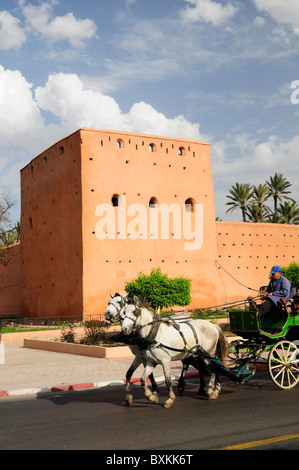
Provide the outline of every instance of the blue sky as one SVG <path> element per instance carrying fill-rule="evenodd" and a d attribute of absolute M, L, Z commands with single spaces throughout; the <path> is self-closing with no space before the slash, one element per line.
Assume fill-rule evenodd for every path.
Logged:
<path fill-rule="evenodd" d="M 279 171 L 292 183 L 292 196 L 299 201 L 299 0 L 106 0 L 31 0 L 0 0 L 0 192 L 8 191 L 17 202 L 12 213 L 13 219 L 20 219 L 19 170 L 33 158 L 54 142 L 83 126 L 101 129 L 121 130 L 200 140 L 211 143 L 211 162 L 214 184 L 216 215 L 224 220 L 241 220 L 241 213 L 226 214 L 225 197 L 230 187 L 237 182 L 258 185 Z"/>

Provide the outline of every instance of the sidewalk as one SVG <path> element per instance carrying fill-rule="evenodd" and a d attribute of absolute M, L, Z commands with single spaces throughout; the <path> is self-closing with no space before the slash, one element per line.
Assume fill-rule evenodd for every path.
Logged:
<path fill-rule="evenodd" d="M 58 391 L 94 388 L 121 385 L 125 384 L 125 375 L 134 358 L 129 357 L 118 359 L 97 358 L 24 348 L 23 341 L 18 343 L 13 342 L 5 344 L 5 363 L 0 365 L 0 397 L 7 396 L 37 394 Z M 173 379 L 178 379 L 182 369 L 181 361 L 172 363 L 172 369 Z M 158 382 L 164 382 L 164 377 L 162 367 L 158 365 L 155 370 L 155 377 Z M 132 379 L 138 381 L 142 374 L 143 368 L 141 364 L 135 372 Z M 190 367 L 188 376 L 194 376 L 196 370 Z"/>

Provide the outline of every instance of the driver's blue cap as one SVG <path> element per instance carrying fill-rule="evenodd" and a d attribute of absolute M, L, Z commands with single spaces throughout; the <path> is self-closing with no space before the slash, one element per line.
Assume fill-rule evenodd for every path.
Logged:
<path fill-rule="evenodd" d="M 273 266 L 270 272 L 272 274 L 279 272 L 282 272 L 281 268 L 278 266 Z"/>

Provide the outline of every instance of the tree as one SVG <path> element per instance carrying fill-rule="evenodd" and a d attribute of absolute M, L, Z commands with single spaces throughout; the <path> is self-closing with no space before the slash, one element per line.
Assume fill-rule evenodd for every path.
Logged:
<path fill-rule="evenodd" d="M 7 227 L 10 222 L 10 216 L 9 212 L 12 207 L 13 207 L 14 203 L 10 198 L 8 194 L 3 193 L 0 197 L 0 231 L 4 231 L 5 227 Z"/>
<path fill-rule="evenodd" d="M 1 253 L 1 248 L 10 244 L 12 240 L 12 236 L 10 234 L 11 231 L 14 231 L 14 229 L 10 229 L 10 216 L 9 212 L 15 203 L 10 199 L 9 195 L 3 193 L 0 197 L 0 264 L 5 265 L 6 261 L 2 251 Z M 14 241 L 11 243 L 16 243 Z"/>
<path fill-rule="evenodd" d="M 267 184 L 259 184 L 258 186 L 254 186 L 253 189 L 252 196 L 253 206 L 248 208 L 253 210 L 249 211 L 252 212 L 252 220 L 255 222 L 261 222 L 263 221 L 265 217 L 265 213 L 269 212 L 269 207 L 265 205 L 265 203 L 269 198 L 269 188 Z"/>
<path fill-rule="evenodd" d="M 251 222 L 255 222 L 255 223 L 264 221 L 260 217 L 260 212 L 258 206 L 251 205 L 253 206 L 249 206 L 246 211 L 246 216 L 247 216 L 249 221 Z"/>
<path fill-rule="evenodd" d="M 288 189 L 292 184 L 280 173 L 276 173 L 266 183 L 255 186 L 248 184 L 242 184 L 236 183 L 229 191 L 230 194 L 226 196 L 231 200 L 226 205 L 232 206 L 226 212 L 232 212 L 237 208 L 241 208 L 244 223 L 248 220 L 252 222 L 286 223 L 291 224 L 298 224 L 298 214 L 299 208 L 295 200 L 287 195 L 291 193 Z M 274 204 L 274 209 L 273 211 L 266 205 L 266 201 L 273 196 Z M 278 202 L 280 202 L 280 206 L 278 208 Z"/>
<path fill-rule="evenodd" d="M 282 202 L 283 198 L 291 201 L 295 203 L 296 201 L 286 195 L 291 193 L 291 191 L 287 191 L 287 190 L 291 185 L 291 183 L 280 173 L 275 173 L 274 177 L 270 177 L 270 181 L 266 181 L 267 186 L 268 184 L 269 189 L 268 193 L 270 198 L 272 195 L 274 202 L 274 214 L 277 215 L 278 211 L 278 201 Z"/>
<path fill-rule="evenodd" d="M 299 207 L 297 203 L 288 201 L 280 205 L 278 209 L 278 213 L 280 217 L 281 223 L 291 224 L 295 224 L 298 225 L 299 223 Z"/>
<path fill-rule="evenodd" d="M 190 289 L 191 291 L 191 281 L 182 277 L 178 278 L 169 278 L 166 274 L 162 274 L 160 268 L 151 270 L 150 276 L 140 272 L 137 279 L 126 283 L 125 289 L 131 298 L 135 296 L 139 297 L 139 298 L 148 302 L 152 308 L 156 309 L 164 307 L 170 307 L 176 305 L 184 306 L 190 304 L 191 300 Z"/>
<path fill-rule="evenodd" d="M 246 214 L 248 210 L 253 204 L 251 200 L 253 194 L 253 190 L 250 184 L 246 183 L 247 184 L 242 184 L 236 183 L 229 191 L 230 195 L 226 197 L 232 201 L 225 203 L 231 206 L 226 212 L 233 212 L 235 209 L 240 208 L 242 212 L 243 222 L 247 222 Z"/>
<path fill-rule="evenodd" d="M 5 231 L 0 232 L 0 247 L 3 247 L 11 245 L 17 243 L 20 239 L 20 224 L 21 223 L 17 222 L 16 226 L 12 229 Z"/>

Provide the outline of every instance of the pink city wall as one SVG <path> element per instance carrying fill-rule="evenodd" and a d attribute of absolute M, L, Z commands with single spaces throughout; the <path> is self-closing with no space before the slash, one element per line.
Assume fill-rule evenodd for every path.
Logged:
<path fill-rule="evenodd" d="M 218 280 L 221 287 L 221 301 L 226 302 L 233 301 L 256 295 L 255 291 L 260 287 L 268 284 L 269 280 L 269 271 L 273 265 L 286 266 L 295 261 L 299 263 L 299 226 L 294 225 L 258 223 L 226 222 L 216 222 L 217 240 L 217 263 L 219 279 Z M 252 292 L 248 287 L 254 289 Z"/>

